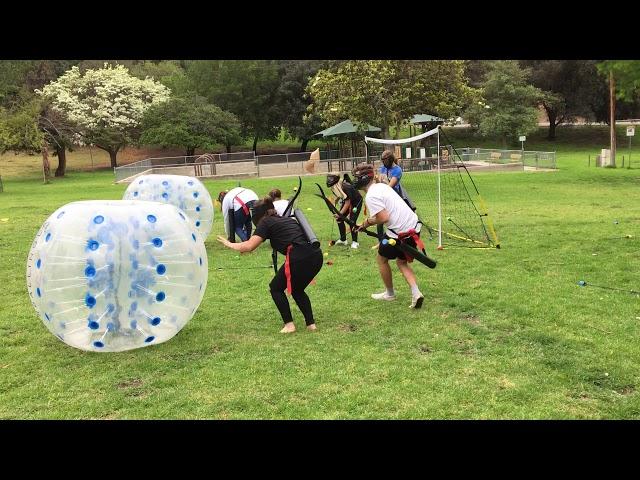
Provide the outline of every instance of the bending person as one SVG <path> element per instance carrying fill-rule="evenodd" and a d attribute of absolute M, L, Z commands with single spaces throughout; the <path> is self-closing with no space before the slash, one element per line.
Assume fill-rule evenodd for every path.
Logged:
<path fill-rule="evenodd" d="M 284 323 L 281 333 L 291 333 L 296 330 L 293 320 L 290 307 L 285 291 L 290 293 L 304 317 L 308 330 L 317 330 L 310 300 L 305 292 L 306 288 L 323 266 L 323 255 L 321 249 L 312 247 L 295 218 L 278 216 L 270 197 L 266 197 L 254 205 L 252 220 L 256 227 L 255 233 L 248 240 L 241 243 L 232 243 L 223 237 L 218 235 L 218 240 L 227 247 L 243 253 L 253 251 L 264 241 L 269 239 L 272 247 L 287 258 L 270 283 L 270 291 L 272 298 L 278 309 Z"/>
<path fill-rule="evenodd" d="M 347 245 L 345 221 L 340 218 L 348 218 L 352 223 L 356 223 L 361 211 L 363 200 L 360 194 L 347 179 L 346 173 L 343 181 L 340 176 L 335 174 L 327 174 L 326 185 L 341 202 L 339 207 L 340 215 L 334 215 L 337 222 L 340 235 L 340 240 L 336 241 L 335 244 Z M 352 241 L 351 248 L 355 249 L 359 248 L 358 237 L 358 233 L 356 229 L 351 229 L 351 233 Z"/>
<path fill-rule="evenodd" d="M 283 216 L 283 215 L 289 204 L 289 200 L 283 200 L 282 195 L 280 189 L 274 188 L 269 192 L 268 196 L 272 199 L 274 207 L 276 211 L 279 216 Z M 293 216 L 293 209 L 291 209 L 289 216 Z"/>
<path fill-rule="evenodd" d="M 390 186 L 384 183 L 375 183 L 373 166 L 366 163 L 361 163 L 354 168 L 353 173 L 355 177 L 354 186 L 366 192 L 365 201 L 370 217 L 365 219 L 358 229 L 364 229 L 369 226 L 386 224 L 387 230 L 378 248 L 377 261 L 381 277 L 386 288 L 384 292 L 370 295 L 373 299 L 391 301 L 396 299 L 389 260 L 395 259 L 398 267 L 411 289 L 412 297 L 411 308 L 421 308 L 424 298 L 418 287 L 415 274 L 409 264 L 413 259 L 407 257 L 397 244 L 393 245 L 389 244 L 388 239 L 396 239 L 396 242 L 403 242 L 417 249 L 421 225 L 417 216 L 402 199 Z"/>
<path fill-rule="evenodd" d="M 237 187 L 229 191 L 220 193 L 218 199 L 221 204 L 221 209 L 223 214 L 225 231 L 228 238 L 231 237 L 232 230 L 243 242 L 250 238 L 252 230 L 251 215 L 251 209 L 259 197 L 251 190 L 241 187 Z M 233 228 L 228 225 L 232 222 Z M 231 219 L 231 212 L 233 208 L 233 214 Z"/>

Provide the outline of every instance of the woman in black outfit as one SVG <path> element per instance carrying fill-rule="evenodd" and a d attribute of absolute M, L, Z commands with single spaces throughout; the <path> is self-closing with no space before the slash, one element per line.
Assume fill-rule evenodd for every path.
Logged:
<path fill-rule="evenodd" d="M 239 243 L 232 243 L 222 236 L 218 236 L 218 240 L 227 247 L 243 253 L 253 251 L 264 241 L 269 239 L 272 247 L 285 256 L 285 262 L 276 274 L 270 284 L 270 293 L 281 315 L 285 325 L 280 333 L 291 333 L 296 331 L 285 290 L 290 293 L 304 316 L 308 330 L 317 330 L 314 319 L 310 300 L 304 290 L 318 273 L 323 265 L 323 255 L 321 249 L 312 247 L 299 224 L 293 217 L 279 217 L 274 207 L 272 198 L 266 197 L 254 205 L 251 219 L 256 227 L 254 234 L 246 241 Z"/>

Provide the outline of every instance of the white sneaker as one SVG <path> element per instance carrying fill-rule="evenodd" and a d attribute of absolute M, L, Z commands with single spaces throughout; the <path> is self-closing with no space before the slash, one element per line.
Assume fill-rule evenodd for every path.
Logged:
<path fill-rule="evenodd" d="M 422 305 L 424 300 L 424 296 L 421 293 L 416 296 L 412 296 L 412 302 L 409 308 L 413 308 L 417 309 L 421 308 Z"/>
<path fill-rule="evenodd" d="M 351 245 L 351 248 L 354 249 L 358 249 L 359 247 L 359 243 L 354 241 L 353 241 Z"/>
<path fill-rule="evenodd" d="M 334 245 L 346 245 L 348 244 L 347 240 L 337 240 Z"/>
<path fill-rule="evenodd" d="M 378 300 L 392 301 L 396 299 L 396 295 L 388 295 L 386 291 L 386 289 L 384 292 L 375 294 L 371 294 L 371 298 Z"/>

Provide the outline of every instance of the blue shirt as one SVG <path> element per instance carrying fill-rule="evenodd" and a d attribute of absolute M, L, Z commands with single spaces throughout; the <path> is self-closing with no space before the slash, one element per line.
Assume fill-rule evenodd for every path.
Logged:
<path fill-rule="evenodd" d="M 389 182 L 395 176 L 398 180 L 396 184 L 393 188 L 400 195 L 400 182 L 402 174 L 402 170 L 399 165 L 395 165 L 388 170 L 383 164 L 379 169 L 379 173 L 386 175 Z"/>

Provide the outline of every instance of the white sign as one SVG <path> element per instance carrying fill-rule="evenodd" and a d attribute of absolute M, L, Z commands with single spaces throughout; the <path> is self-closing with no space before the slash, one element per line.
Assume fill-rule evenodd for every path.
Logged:
<path fill-rule="evenodd" d="M 406 158 L 412 158 L 411 154 L 412 152 L 411 153 L 411 148 L 409 147 L 408 146 L 405 150 Z"/>
<path fill-rule="evenodd" d="M 526 136 L 520 136 L 519 139 L 519 141 L 523 142 L 526 141 Z"/>
<path fill-rule="evenodd" d="M 424 148 L 420 148 L 420 157 L 421 159 L 426 158 L 426 149 Z"/>
<path fill-rule="evenodd" d="M 626 135 L 630 137 L 635 135 L 635 128 L 634 126 L 630 126 L 628 127 L 627 128 Z"/>

